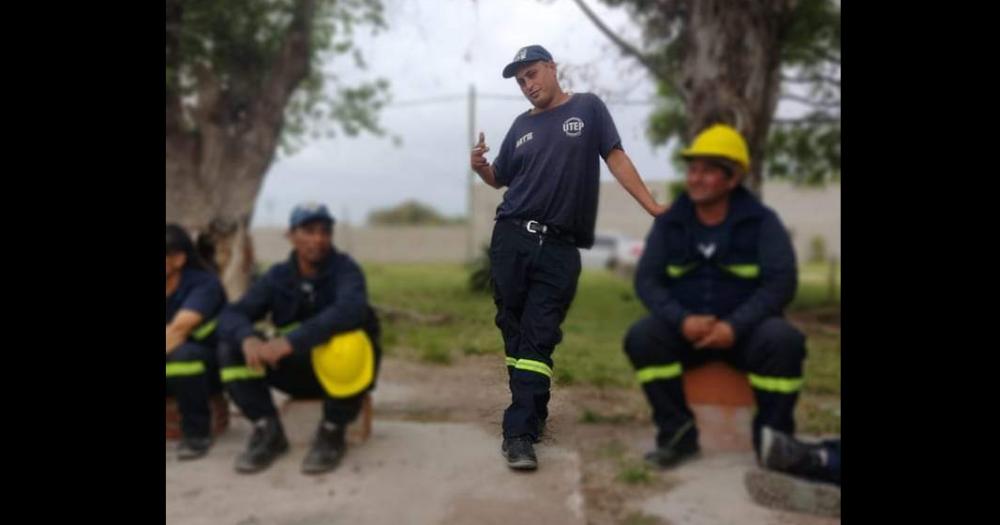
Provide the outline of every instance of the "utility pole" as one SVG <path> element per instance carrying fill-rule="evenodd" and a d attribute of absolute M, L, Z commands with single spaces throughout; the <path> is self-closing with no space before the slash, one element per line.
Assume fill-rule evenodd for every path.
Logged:
<path fill-rule="evenodd" d="M 472 261 L 475 257 L 474 234 L 474 187 L 476 176 L 470 165 L 469 172 L 467 206 L 467 261 Z M 468 136 L 470 139 L 465 145 L 464 151 L 468 152 L 477 141 L 475 133 L 475 114 L 476 92 L 474 84 L 470 84 L 468 96 Z M 466 156 L 466 162 L 468 163 L 468 156 Z"/>

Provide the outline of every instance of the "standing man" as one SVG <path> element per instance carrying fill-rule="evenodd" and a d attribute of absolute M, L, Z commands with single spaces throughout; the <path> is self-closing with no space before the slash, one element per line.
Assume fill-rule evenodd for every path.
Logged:
<path fill-rule="evenodd" d="M 521 48 L 501 73 L 504 78 L 515 77 L 522 92 L 534 108 L 517 116 L 505 137 L 495 160 L 491 165 L 483 155 L 489 150 L 482 132 L 471 154 L 471 166 L 485 183 L 495 188 L 509 187 L 497 211 L 490 252 L 497 315 L 495 320 L 504 340 L 512 402 L 504 413 L 502 452 L 510 469 L 532 470 L 538 467 L 533 447 L 544 431 L 553 363 L 551 355 L 562 337 L 560 327 L 574 296 L 581 267 L 579 249 L 593 246 L 599 186 L 599 158 L 604 159 L 613 175 L 652 217 L 666 210 L 653 200 L 623 148 L 612 118 L 603 102 L 593 94 L 564 92 L 557 81 L 557 67 L 550 53 L 538 44 Z"/>
<path fill-rule="evenodd" d="M 667 214 L 657 217 L 647 238 L 635 279 L 635 291 L 651 314 L 632 325 L 623 344 L 652 409 L 657 431 L 655 449 L 645 456 L 648 462 L 667 469 L 699 452 L 698 433 L 692 411 L 687 405 L 682 386 L 682 367 L 695 366 L 710 360 L 724 360 L 748 374 L 757 405 L 752 427 L 754 448 L 760 456 L 761 429 L 766 426 L 789 435 L 794 433 L 793 413 L 802 381 L 806 337 L 783 318 L 783 309 L 793 299 L 797 284 L 797 266 L 791 239 L 776 213 L 740 184 L 751 163 L 744 138 L 732 127 L 718 123 L 702 131 L 682 154 L 688 160 L 686 191 L 679 196 Z"/>
<path fill-rule="evenodd" d="M 233 400 L 254 426 L 247 448 L 236 460 L 236 471 L 247 473 L 264 469 L 289 446 L 269 389 L 271 385 L 296 398 L 323 398 L 323 415 L 311 448 L 302 465 L 303 473 L 316 474 L 335 469 L 346 450 L 345 430 L 360 412 L 364 394 L 374 385 L 380 354 L 378 342 L 379 326 L 374 312 L 368 303 L 364 275 L 352 258 L 334 248 L 332 242 L 334 220 L 324 205 L 309 203 L 296 206 L 291 215 L 288 236 L 294 248 L 287 261 L 275 265 L 237 301 L 224 309 L 219 320 L 221 377 Z M 253 327 L 268 314 L 280 335 L 268 340 Z"/>

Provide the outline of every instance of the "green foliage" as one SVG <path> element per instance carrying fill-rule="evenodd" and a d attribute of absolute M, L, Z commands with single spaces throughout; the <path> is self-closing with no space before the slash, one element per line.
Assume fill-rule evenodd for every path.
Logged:
<path fill-rule="evenodd" d="M 786 178 L 794 182 L 807 185 L 822 185 L 828 182 L 840 180 L 841 169 L 840 138 L 840 121 L 831 122 L 822 120 L 823 116 L 815 113 L 816 122 L 796 122 L 785 125 L 776 125 L 770 132 L 766 146 L 767 162 L 765 166 L 766 175 L 775 178 Z"/>
<path fill-rule="evenodd" d="M 626 461 L 621 464 L 617 479 L 629 485 L 644 484 L 649 484 L 652 480 L 652 475 L 649 467 L 643 463 L 636 461 Z"/>
<path fill-rule="evenodd" d="M 765 150 L 764 176 L 786 178 L 798 183 L 817 185 L 840 179 L 840 7 L 832 0 L 799 0 L 786 18 L 781 19 L 780 48 L 781 67 L 784 79 L 782 86 L 783 93 L 793 91 L 809 102 L 810 111 L 791 120 L 771 120 Z M 658 81 L 657 103 L 649 117 L 647 135 L 654 145 L 667 145 L 671 140 L 683 141 L 689 125 L 685 102 L 672 86 L 676 84 L 684 49 L 684 39 L 679 37 L 687 24 L 690 2 L 679 0 L 601 0 L 609 6 L 625 6 L 642 29 L 645 59 L 655 68 L 654 75 Z"/>
<path fill-rule="evenodd" d="M 686 189 L 686 180 L 675 180 L 667 183 L 668 194 L 670 195 L 670 202 L 674 202 Z"/>
<path fill-rule="evenodd" d="M 296 47 L 307 51 L 310 66 L 308 76 L 299 83 L 285 107 L 281 146 L 286 153 L 300 147 L 304 139 L 335 135 L 334 123 L 346 134 L 355 135 L 364 130 L 379 135 L 384 133 L 377 123 L 377 112 L 387 101 L 389 85 L 385 79 L 377 79 L 354 85 L 345 85 L 336 74 L 322 67 L 337 55 L 348 55 L 354 59 L 353 67 L 365 68 L 362 55 L 353 42 L 354 29 L 364 26 L 376 31 L 385 27 L 381 0 L 316 0 L 314 12 L 302 8 L 310 2 L 299 0 L 192 0 L 185 2 L 167 1 L 167 42 L 166 81 L 167 99 L 182 97 L 185 117 L 182 121 L 189 131 L 197 132 L 197 124 L 190 114 L 209 111 L 220 122 L 239 122 L 241 116 L 253 111 L 269 89 L 268 80 L 284 73 L 290 62 L 282 50 L 298 28 L 311 27 L 311 46 Z M 207 98 L 200 93 L 213 84 L 219 90 L 218 107 L 202 107 Z"/>
<path fill-rule="evenodd" d="M 811 263 L 822 263 L 826 261 L 827 257 L 826 243 L 824 237 L 820 235 L 815 235 L 810 241 L 810 250 L 808 260 Z"/>
<path fill-rule="evenodd" d="M 382 345 L 387 355 L 445 364 L 459 356 L 491 354 L 496 356 L 496 366 L 503 367 L 503 340 L 494 322 L 496 308 L 490 295 L 468 290 L 468 275 L 459 264 L 363 264 L 371 300 L 374 304 L 392 308 L 404 308 L 423 315 L 445 315 L 451 320 L 442 324 L 425 324 L 402 320 L 382 319 Z M 564 338 L 553 354 L 554 366 L 553 382 L 557 385 L 583 385 L 636 388 L 635 371 L 622 350 L 622 338 L 632 324 L 649 313 L 635 297 L 632 283 L 605 271 L 585 269 L 581 275 L 577 295 L 562 327 Z M 807 336 L 807 354 L 804 384 L 796 420 L 805 421 L 802 431 L 839 431 L 840 359 L 839 304 L 829 302 L 828 281 L 831 270 L 829 264 L 809 264 L 800 268 L 798 294 L 788 312 L 800 317 L 813 317 L 829 326 L 810 324 L 801 325 Z M 585 408 L 578 416 L 581 423 L 608 424 L 634 420 L 636 416 L 625 410 L 603 412 Z M 619 443 L 608 450 L 608 454 L 623 454 L 627 447 Z"/>
<path fill-rule="evenodd" d="M 484 244 L 480 249 L 479 255 L 470 263 L 468 268 L 469 274 L 469 289 L 474 292 L 491 293 L 493 285 L 491 269 L 491 262 L 489 250 L 489 245 Z"/>
<path fill-rule="evenodd" d="M 368 216 L 368 223 L 374 225 L 437 225 L 460 224 L 465 223 L 463 218 L 448 218 L 442 215 L 432 207 L 414 200 L 408 200 L 396 206 L 370 212 Z"/>

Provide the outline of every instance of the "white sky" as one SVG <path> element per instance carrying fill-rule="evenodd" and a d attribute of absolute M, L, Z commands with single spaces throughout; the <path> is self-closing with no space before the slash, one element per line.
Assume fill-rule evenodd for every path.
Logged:
<path fill-rule="evenodd" d="M 369 134 L 312 141 L 289 158 L 278 156 L 266 176 L 258 199 L 253 225 L 285 225 L 290 209 L 299 201 L 316 200 L 327 204 L 338 219 L 357 224 L 364 222 L 369 212 L 415 198 L 450 216 L 465 214 L 469 175 L 468 154 L 474 139 L 468 136 L 467 93 L 472 83 L 480 95 L 521 96 L 514 79 L 502 79 L 500 72 L 522 45 L 540 44 L 550 51 L 559 65 L 571 74 L 563 89 L 597 92 L 606 100 L 626 149 L 644 180 L 662 180 L 679 176 L 671 165 L 669 148 L 652 149 L 644 133 L 651 105 L 614 104 L 614 99 L 649 100 L 656 86 L 636 62 L 623 58 L 611 42 L 589 21 L 572 0 L 384 0 L 388 28 L 372 38 L 367 27 L 354 35 L 368 65 L 367 71 L 354 71 L 350 57 L 340 57 L 328 66 L 346 79 L 388 78 L 394 102 L 402 102 L 451 95 L 462 95 L 453 101 L 415 106 L 386 107 L 378 117 L 383 129 L 402 138 L 401 146 Z M 491 160 L 515 115 L 531 107 L 527 100 L 498 100 L 479 97 L 476 104 L 476 129 L 485 132 Z M 610 9 L 596 0 L 588 0 L 587 4 L 628 41 L 639 43 L 639 29 L 622 9 Z M 795 113 L 794 108 L 781 106 L 779 114 Z M 613 179 L 602 162 L 602 179 Z"/>

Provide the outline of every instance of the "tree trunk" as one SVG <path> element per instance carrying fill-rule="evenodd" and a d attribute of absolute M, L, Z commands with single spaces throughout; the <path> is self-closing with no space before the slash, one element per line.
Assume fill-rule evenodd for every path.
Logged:
<path fill-rule="evenodd" d="M 730 0 L 699 0 L 689 4 L 691 9 L 681 35 L 681 64 L 679 88 L 684 95 L 688 120 L 685 140 L 688 144 L 699 131 L 715 122 L 724 122 L 737 128 L 747 140 L 751 159 L 751 169 L 744 184 L 757 195 L 761 194 L 763 157 L 770 124 L 780 96 L 780 39 L 783 22 L 793 7 L 795 0 L 759 0 L 751 2 L 734 2 Z"/>
<path fill-rule="evenodd" d="M 261 129 L 233 137 L 210 126 L 203 126 L 198 134 L 185 134 L 167 137 L 166 191 L 166 221 L 178 223 L 199 237 L 206 236 L 214 247 L 215 261 L 228 295 L 232 299 L 236 299 L 246 291 L 253 268 L 253 253 L 249 235 L 249 226 L 256 197 L 277 145 L 277 130 L 269 130 L 265 124 L 258 124 Z M 262 152 L 271 152 L 266 157 Z"/>
<path fill-rule="evenodd" d="M 249 227 L 256 198 L 279 143 L 284 121 L 284 110 L 295 89 L 308 76 L 315 1 L 297 0 L 293 17 L 280 49 L 261 80 L 242 78 L 235 72 L 229 71 L 225 84 L 219 80 L 222 75 L 201 63 L 188 72 L 195 80 L 196 104 L 184 107 L 178 90 L 168 91 L 166 107 L 166 221 L 177 223 L 199 236 L 207 237 L 214 247 L 214 260 L 230 300 L 236 300 L 246 291 L 252 273 L 254 259 Z M 180 67 L 176 39 L 182 19 L 180 7 L 167 2 L 167 48 L 168 70 L 179 76 Z"/>

